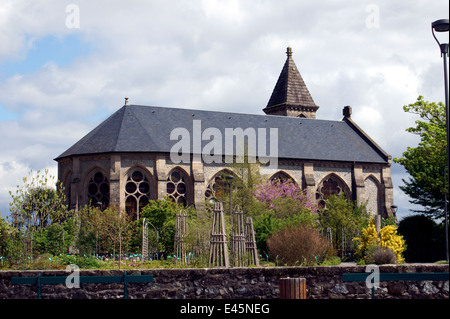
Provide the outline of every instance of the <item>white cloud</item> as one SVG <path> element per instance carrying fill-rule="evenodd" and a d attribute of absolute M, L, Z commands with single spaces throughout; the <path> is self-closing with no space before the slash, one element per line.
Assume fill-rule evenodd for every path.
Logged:
<path fill-rule="evenodd" d="M 315 101 L 319 105 L 318 118 L 340 120 L 344 105 L 352 105 L 354 120 L 391 155 L 400 156 L 407 146 L 418 141 L 404 130 L 414 124 L 414 117 L 403 112 L 402 106 L 414 102 L 419 94 L 432 101 L 443 100 L 442 66 L 437 45 L 431 35 L 430 24 L 448 10 L 448 4 L 421 0 L 410 2 L 394 2 L 386 0 L 364 1 L 273 1 L 269 0 L 245 1 L 202 0 L 170 1 L 141 1 L 81 0 L 74 2 L 80 8 L 80 28 L 69 29 L 65 24 L 68 14 L 65 9 L 70 2 L 51 0 L 43 2 L 20 0 L 0 0 L 0 68 L 10 61 L 28 62 L 33 56 L 33 49 L 44 37 L 74 35 L 90 48 L 89 53 L 64 66 L 48 61 L 34 71 L 19 73 L 0 80 L 0 105 L 18 116 L 16 121 L 0 121 L 0 163 L 14 163 L 16 169 L 10 179 L 21 177 L 30 168 L 55 167 L 52 160 L 123 104 L 123 97 L 130 97 L 130 103 L 230 111 L 262 114 L 286 58 L 284 52 L 288 45 L 293 48 L 295 61 Z M 379 27 L 367 28 L 367 6 L 372 4 L 379 7 Z M 0 181 L 1 192 L 10 182 Z M 0 207 L 6 196 L 0 194 Z"/>

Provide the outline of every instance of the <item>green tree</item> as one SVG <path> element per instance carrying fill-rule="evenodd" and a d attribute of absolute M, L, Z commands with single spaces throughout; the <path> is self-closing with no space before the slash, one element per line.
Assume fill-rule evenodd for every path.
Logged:
<path fill-rule="evenodd" d="M 49 175 L 48 169 L 43 172 L 39 170 L 35 173 L 31 170 L 28 177 L 23 177 L 23 185 L 17 185 L 17 190 L 9 192 L 12 198 L 10 203 L 10 207 L 12 222 L 12 226 L 16 228 L 20 234 L 24 244 L 29 255 L 33 256 L 37 252 L 41 251 L 33 249 L 37 242 L 33 237 L 36 231 L 41 244 L 44 243 L 41 247 L 48 247 L 48 245 L 44 229 L 54 224 L 59 224 L 65 221 L 71 216 L 72 212 L 67 208 L 63 185 L 54 181 L 56 177 Z"/>
<path fill-rule="evenodd" d="M 53 223 L 49 226 L 39 229 L 34 233 L 33 240 L 33 250 L 37 253 L 43 254 L 45 253 L 49 253 L 53 255 L 65 254 L 69 252 L 69 248 L 74 244 L 76 227 L 75 219 L 72 217 L 67 220 L 61 223 Z"/>
<path fill-rule="evenodd" d="M 403 236 L 406 241 L 407 248 L 404 254 L 406 262 L 433 262 L 445 259 L 445 233 L 442 228 L 443 224 L 439 225 L 429 216 L 421 214 L 419 215 L 411 215 L 404 218 L 400 221 L 398 228 L 399 234 Z"/>
<path fill-rule="evenodd" d="M 124 249 L 128 247 L 129 242 L 131 238 L 132 231 L 131 227 L 132 223 L 129 215 L 122 211 L 117 207 L 113 206 L 110 206 L 103 211 L 99 211 L 96 215 L 98 219 L 99 235 L 106 239 L 110 240 L 113 245 L 113 254 L 114 256 L 117 247 L 119 251 L 119 270 L 121 266 L 121 260 Z"/>
<path fill-rule="evenodd" d="M 85 206 L 77 212 L 77 220 L 78 230 L 76 238 L 76 247 L 81 255 L 88 254 L 107 253 L 112 246 L 110 241 L 99 235 L 103 234 L 100 228 L 102 215 L 100 210 L 92 206 Z"/>
<path fill-rule="evenodd" d="M 420 143 L 415 147 L 407 147 L 407 149 L 400 158 L 394 158 L 394 162 L 401 164 L 410 176 L 407 180 L 403 179 L 404 185 L 399 188 L 411 198 L 411 203 L 423 206 L 424 210 L 413 210 L 436 218 L 440 218 L 444 216 L 444 194 L 448 192 L 448 186 L 445 182 L 448 178 L 448 169 L 445 175 L 444 171 L 447 156 L 446 151 L 447 144 L 446 141 L 446 129 L 445 124 L 446 120 L 445 105 L 441 102 L 437 103 L 424 100 L 423 96 L 419 96 L 415 103 L 403 106 L 404 111 L 409 113 L 418 115 L 421 118 L 415 122 L 416 126 L 406 129 L 407 132 L 420 136 Z"/>
<path fill-rule="evenodd" d="M 281 180 L 268 180 L 255 185 L 253 193 L 255 197 L 260 203 L 260 213 L 255 219 L 254 225 L 256 234 L 255 237 L 258 249 L 264 254 L 268 254 L 268 246 L 267 241 L 269 237 L 282 228 L 298 226 L 304 226 L 308 227 L 313 226 L 317 217 L 316 213 L 318 208 L 314 199 L 291 180 L 279 181 Z"/>
<path fill-rule="evenodd" d="M 23 256 L 22 254 L 23 250 L 23 244 L 21 238 L 21 233 L 17 229 L 13 227 L 6 221 L 2 218 L 0 218 L 0 269 L 3 266 L 9 266 L 20 261 Z"/>
<path fill-rule="evenodd" d="M 319 221 L 323 229 L 331 228 L 332 234 L 332 241 L 335 249 L 342 249 L 342 236 L 349 235 L 353 236 L 360 231 L 360 230 L 368 225 L 370 216 L 366 209 L 366 203 L 358 205 L 355 201 L 348 200 L 344 194 L 332 194 L 326 198 L 326 208 L 319 213 Z"/>
<path fill-rule="evenodd" d="M 56 183 L 54 176 L 50 176 L 47 169 L 42 175 L 39 169 L 35 175 L 31 169 L 28 177 L 23 177 L 23 185 L 17 185 L 16 192 L 9 191 L 12 198 L 10 205 L 13 226 L 19 228 L 25 227 L 28 230 L 34 230 L 44 228 L 53 223 L 58 223 L 64 221 L 69 217 L 70 213 L 66 204 L 66 198 L 64 192 L 64 187 L 60 184 Z"/>
<path fill-rule="evenodd" d="M 159 233 L 159 248 L 160 252 L 164 252 L 167 254 L 172 254 L 174 250 L 175 228 L 176 216 L 184 207 L 177 204 L 168 198 L 163 198 L 165 199 L 151 200 L 148 205 L 143 208 L 140 214 L 141 221 L 145 217 L 156 229 Z M 153 231 L 153 227 L 149 226 L 149 232 Z"/>

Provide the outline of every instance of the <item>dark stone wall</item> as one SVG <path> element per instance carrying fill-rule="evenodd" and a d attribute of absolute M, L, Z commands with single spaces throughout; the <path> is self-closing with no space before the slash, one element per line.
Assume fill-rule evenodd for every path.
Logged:
<path fill-rule="evenodd" d="M 322 266 L 318 267 L 275 267 L 221 268 L 163 269 L 139 270 L 127 270 L 128 275 L 154 275 L 154 283 L 128 283 L 128 298 L 141 299 L 145 298 L 170 299 L 213 299 L 217 298 L 230 299 L 264 299 L 279 298 L 279 279 L 285 277 L 306 277 L 307 293 L 307 299 L 352 299 L 359 298 L 366 299 L 371 298 L 371 290 L 366 287 L 364 282 L 342 282 L 342 273 L 365 272 L 365 266 Z M 376 292 L 376 298 L 383 299 L 449 299 L 449 281 L 438 281 L 412 282 L 404 281 L 402 282 L 381 282 L 380 287 Z M 68 288 L 63 284 L 57 285 L 42 285 L 42 299 L 108 299 L 123 298 L 123 284 L 81 284 L 80 288 Z M 0 299 L 23 299 L 36 298 L 37 287 L 30 285 L 11 285 L 11 277 L 30 277 L 37 276 L 39 272 L 44 276 L 66 276 L 70 273 L 63 271 L 0 271 Z M 380 266 L 380 272 L 406 272 L 410 273 L 421 272 L 449 272 L 449 265 L 421 264 L 407 264 L 403 265 L 386 265 Z M 114 270 L 81 270 L 80 276 L 122 275 L 124 271 Z"/>

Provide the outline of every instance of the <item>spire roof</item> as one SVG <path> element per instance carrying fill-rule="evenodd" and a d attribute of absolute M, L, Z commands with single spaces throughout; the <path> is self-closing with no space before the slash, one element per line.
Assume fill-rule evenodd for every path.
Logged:
<path fill-rule="evenodd" d="M 268 103 L 264 111 L 269 114 L 274 114 L 275 109 L 288 107 L 300 110 L 304 109 L 315 112 L 319 108 L 315 103 L 310 94 L 301 75 L 300 74 L 292 57 L 292 51 L 291 47 L 288 47 L 286 52 L 287 58 L 279 77 Z"/>

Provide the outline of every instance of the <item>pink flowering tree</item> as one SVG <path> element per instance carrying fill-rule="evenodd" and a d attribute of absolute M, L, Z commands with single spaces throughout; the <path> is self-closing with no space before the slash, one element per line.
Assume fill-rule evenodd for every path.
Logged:
<path fill-rule="evenodd" d="M 261 202 L 267 203 L 269 208 L 274 211 L 276 217 L 291 217 L 296 214 L 303 213 L 308 213 L 311 215 L 316 215 L 318 211 L 318 205 L 312 196 L 291 180 L 269 180 L 256 185 L 255 189 L 253 192 L 254 196 Z"/>
<path fill-rule="evenodd" d="M 270 236 L 280 229 L 293 226 L 311 226 L 318 217 L 318 207 L 316 202 L 313 197 L 303 190 L 291 180 L 267 180 L 256 185 L 253 190 L 253 195 L 258 201 L 266 204 L 266 210 L 255 219 L 255 235 L 258 249 L 263 255 L 268 256 L 268 250 L 267 241 Z"/>

